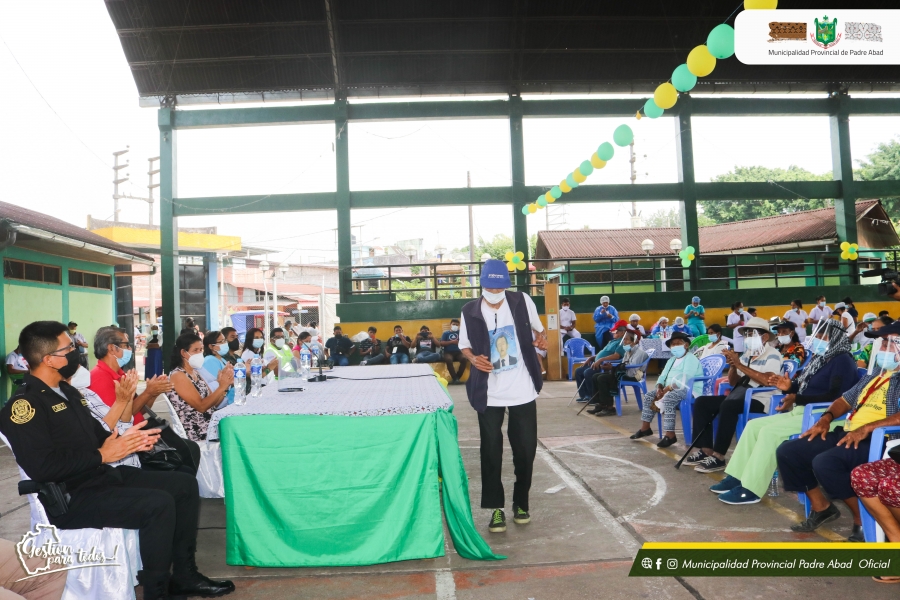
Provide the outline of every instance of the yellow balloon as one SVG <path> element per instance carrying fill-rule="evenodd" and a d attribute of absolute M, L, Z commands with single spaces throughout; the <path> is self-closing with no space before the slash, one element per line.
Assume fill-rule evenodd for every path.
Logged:
<path fill-rule="evenodd" d="M 505 253 L 505 260 L 509 261 L 512 260 L 514 254 L 510 251 L 509 251 Z"/>
<path fill-rule="evenodd" d="M 590 161 L 592 165 L 595 169 L 600 169 L 606 166 L 606 161 L 599 158 L 596 152 L 591 155 Z"/>
<path fill-rule="evenodd" d="M 657 87 L 654 93 L 654 101 L 658 107 L 666 110 L 671 108 L 677 103 L 678 93 L 675 87 L 670 83 L 666 82 Z"/>
<path fill-rule="evenodd" d="M 850 255 L 850 253 L 845 251 L 841 253 L 841 258 L 845 260 L 849 259 Z"/>
<path fill-rule="evenodd" d="M 533 213 L 532 214 L 536 212 L 538 208 L 537 205 L 532 203 L 528 205 L 528 209 L 529 213 Z"/>
<path fill-rule="evenodd" d="M 635 115 L 636 119 L 639 120 L 643 117 L 642 116 L 640 112 L 640 110 L 638 110 Z"/>
<path fill-rule="evenodd" d="M 716 59 L 709 51 L 706 45 L 701 45 L 694 48 L 689 54 L 687 60 L 688 70 L 697 77 L 705 77 L 712 73 L 716 65 Z"/>
<path fill-rule="evenodd" d="M 744 8 L 747 10 L 770 9 L 776 9 L 778 4 L 778 0 L 744 0 Z"/>
<path fill-rule="evenodd" d="M 572 191 L 572 189 L 565 180 L 562 180 L 559 184 L 560 189 L 563 193 L 567 193 L 571 191 Z"/>
<path fill-rule="evenodd" d="M 548 203 L 552 203 L 556 200 L 555 199 L 549 191 L 544 195 L 544 197 Z"/>
<path fill-rule="evenodd" d="M 695 255 L 693 254 L 689 254 L 687 258 L 689 259 L 687 260 L 693 261 L 695 259 Z"/>
<path fill-rule="evenodd" d="M 847 241 L 840 243 L 840 249 L 846 251 L 848 250 L 850 246 L 849 242 L 845 242 Z"/>
<path fill-rule="evenodd" d="M 586 176 L 583 175 L 580 171 L 580 170 L 576 168 L 573 172 L 573 179 L 580 184 L 586 180 Z"/>

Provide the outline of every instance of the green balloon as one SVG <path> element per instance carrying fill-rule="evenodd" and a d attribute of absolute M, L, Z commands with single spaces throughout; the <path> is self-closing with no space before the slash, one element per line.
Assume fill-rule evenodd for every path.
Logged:
<path fill-rule="evenodd" d="M 653 98 L 649 98 L 646 102 L 644 106 L 644 114 L 649 118 L 654 119 L 659 117 L 664 114 L 664 110 L 658 107 Z"/>
<path fill-rule="evenodd" d="M 551 196 L 556 199 L 558 199 L 562 196 L 562 192 L 559 186 L 553 186 L 550 191 Z"/>
<path fill-rule="evenodd" d="M 698 80 L 697 76 L 690 72 L 686 64 L 681 64 L 674 70 L 671 78 L 673 87 L 674 86 L 678 92 L 688 92 L 694 88 Z"/>
<path fill-rule="evenodd" d="M 523 215 L 527 215 L 531 213 L 529 212 L 528 208 L 528 205 L 524 205 L 526 206 L 523 206 L 521 211 Z"/>
<path fill-rule="evenodd" d="M 684 268 L 686 268 L 690 267 L 691 263 L 691 262 L 689 259 L 685 258 L 683 259 L 682 259 L 681 263 Z"/>
<path fill-rule="evenodd" d="M 628 125 L 623 124 L 616 128 L 613 135 L 614 142 L 621 147 L 629 146 L 635 138 L 631 129 Z"/>
<path fill-rule="evenodd" d="M 539 205 L 537 206 L 543 207 L 547 206 L 548 202 L 542 195 L 535 203 Z"/>
<path fill-rule="evenodd" d="M 692 246 L 687 246 L 684 251 L 685 251 L 686 255 L 694 254 L 695 252 L 695 248 Z"/>
<path fill-rule="evenodd" d="M 735 33 L 733 28 L 726 24 L 720 24 L 713 29 L 710 33 L 707 40 L 707 46 L 710 53 L 717 59 L 726 59 L 731 57 L 734 53 L 734 39 Z"/>
<path fill-rule="evenodd" d="M 570 173 L 566 178 L 566 182 L 569 186 L 569 187 L 573 189 L 578 187 L 579 183 L 575 181 L 574 177 L 572 173 Z"/>
<path fill-rule="evenodd" d="M 514 254 L 511 260 L 514 264 L 521 262 L 521 260 L 519 256 L 515 255 Z"/>
<path fill-rule="evenodd" d="M 589 176 L 593 172 L 594 168 L 592 164 L 591 164 L 589 160 L 585 160 L 580 164 L 578 168 L 582 175 Z"/>
<path fill-rule="evenodd" d="M 596 153 L 601 160 L 608 161 L 612 159 L 615 151 L 613 146 L 608 142 L 603 142 L 598 148 Z"/>

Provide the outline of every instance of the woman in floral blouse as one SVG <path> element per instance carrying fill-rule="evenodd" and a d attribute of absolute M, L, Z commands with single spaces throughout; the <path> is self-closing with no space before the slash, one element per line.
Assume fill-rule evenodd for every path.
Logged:
<path fill-rule="evenodd" d="M 794 360 L 797 364 L 798 368 L 803 365 L 806 358 L 807 351 L 800 341 L 795 329 L 797 325 L 790 321 L 782 321 L 774 326 L 777 333 L 777 346 L 784 360 Z"/>
<path fill-rule="evenodd" d="M 190 440 L 198 442 L 206 440 L 208 426 L 213 410 L 222 403 L 233 383 L 233 369 L 220 369 L 216 378 L 219 387 L 213 392 L 199 373 L 204 361 L 203 343 L 199 336 L 194 333 L 184 333 L 176 339 L 171 359 L 169 379 L 175 388 L 167 394 Z"/>

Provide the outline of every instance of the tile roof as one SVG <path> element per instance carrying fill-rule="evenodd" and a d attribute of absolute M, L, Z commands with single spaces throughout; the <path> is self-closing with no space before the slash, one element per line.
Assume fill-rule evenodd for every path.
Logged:
<path fill-rule="evenodd" d="M 833 208 L 819 209 L 709 226 L 700 228 L 700 248 L 705 254 L 797 243 L 836 239 L 837 235 Z M 535 258 L 575 258 L 636 256 L 644 254 L 640 245 L 645 238 L 654 241 L 654 250 L 649 254 L 657 256 L 671 255 L 670 240 L 681 238 L 680 227 L 645 228 L 610 229 L 560 230 L 538 232 L 538 244 Z M 877 206 L 883 212 L 879 200 L 864 200 L 856 204 L 857 221 Z M 860 227 L 866 226 L 867 220 Z"/>
<path fill-rule="evenodd" d="M 0 202 L 0 220 L 6 220 L 43 231 L 122 253 L 145 260 L 153 261 L 153 258 L 145 254 L 141 253 L 82 228 L 48 215 L 5 202 Z"/>

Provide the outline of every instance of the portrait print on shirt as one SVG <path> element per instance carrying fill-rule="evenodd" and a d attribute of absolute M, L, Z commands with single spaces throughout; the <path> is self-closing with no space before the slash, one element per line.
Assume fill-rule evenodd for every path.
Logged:
<path fill-rule="evenodd" d="M 518 360 L 518 351 L 515 336 L 515 329 L 513 325 L 509 325 L 500 328 L 495 331 L 490 333 L 491 347 L 491 360 L 494 374 L 516 368 Z"/>

